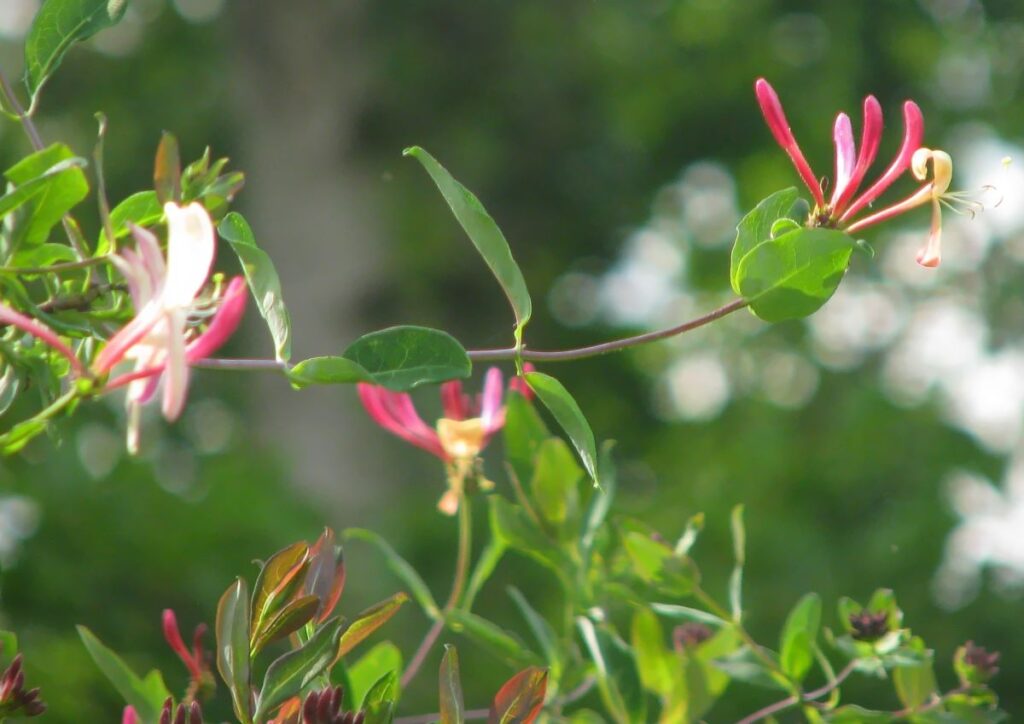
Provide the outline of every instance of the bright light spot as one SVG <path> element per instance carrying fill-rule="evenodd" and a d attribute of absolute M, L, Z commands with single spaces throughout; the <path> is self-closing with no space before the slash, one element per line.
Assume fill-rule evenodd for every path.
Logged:
<path fill-rule="evenodd" d="M 601 289 L 602 305 L 607 311 L 607 315 L 614 323 L 624 325 L 638 325 L 654 323 L 670 308 L 677 295 L 678 284 L 677 279 L 683 268 L 685 259 L 682 253 L 668 236 L 650 229 L 645 229 L 632 236 L 628 241 L 621 260 L 606 276 Z"/>
<path fill-rule="evenodd" d="M 780 351 L 772 353 L 762 353 L 759 357 L 761 362 L 760 389 L 765 398 L 776 406 L 789 409 L 796 409 L 808 403 L 816 391 L 819 381 L 819 374 L 817 368 L 800 354 Z"/>
<path fill-rule="evenodd" d="M 667 391 L 667 399 L 659 399 L 661 411 L 667 416 L 689 420 L 706 420 L 717 416 L 727 403 L 730 397 L 730 383 L 721 359 L 715 353 L 707 352 L 694 355 L 678 360 L 667 369 L 663 378 Z"/>
<path fill-rule="evenodd" d="M 225 0 L 174 0 L 173 3 L 176 9 L 183 18 L 194 23 L 201 23 L 211 21 L 221 14 L 225 6 Z"/>
<path fill-rule="evenodd" d="M 4 0 L 0 5 L 0 37 L 17 40 L 23 37 L 27 32 L 35 14 L 39 8 L 40 0 Z"/>
<path fill-rule="evenodd" d="M 866 354 L 888 345 L 902 327 L 902 309 L 892 295 L 879 285 L 853 278 L 847 278 L 830 301 L 808 320 L 816 355 L 824 365 L 837 369 L 849 369 L 860 363 Z"/>
<path fill-rule="evenodd" d="M 76 445 L 79 458 L 83 467 L 89 476 L 97 480 L 106 478 L 118 463 L 125 449 L 125 443 L 122 435 L 117 434 L 107 427 L 96 423 L 91 423 L 84 426 L 77 434 Z"/>
<path fill-rule="evenodd" d="M 117 57 L 124 57 L 133 54 L 142 42 L 145 29 L 145 20 L 133 3 L 129 4 L 121 21 L 115 25 L 99 32 L 91 39 L 90 44 L 96 51 L 106 55 Z"/>
<path fill-rule="evenodd" d="M 1017 444 L 1024 426 L 1024 360 L 1024 350 L 1008 350 L 984 359 L 946 382 L 944 386 L 949 400 L 949 418 L 955 424 L 971 433 L 984 445 L 994 451 L 1006 453 L 1012 451 Z"/>
<path fill-rule="evenodd" d="M 699 245 L 707 247 L 721 246 L 732 242 L 739 214 L 736 203 L 736 192 L 734 179 L 725 167 L 715 162 L 703 161 L 695 163 L 686 169 L 675 191 L 679 198 L 684 225 Z"/>
<path fill-rule="evenodd" d="M 600 283 L 593 275 L 577 272 L 571 272 L 563 275 L 556 280 L 548 294 L 548 302 L 552 313 L 559 322 L 570 327 L 579 327 L 595 323 L 599 310 L 598 299 L 600 292 Z"/>
<path fill-rule="evenodd" d="M 189 403 L 187 410 L 186 431 L 197 451 L 203 454 L 212 454 L 222 452 L 231 442 L 236 426 L 235 416 L 228 407 L 218 400 L 212 399 L 204 399 Z"/>
<path fill-rule="evenodd" d="M 22 496 L 7 496 L 0 499 L 0 566 L 6 568 L 13 564 L 17 557 L 21 543 L 33 535 L 38 527 L 40 516 L 39 506 L 32 499 Z"/>
<path fill-rule="evenodd" d="M 989 128 L 982 126 L 972 126 L 960 130 L 956 141 L 955 172 L 956 188 L 971 192 L 979 192 L 987 186 L 995 187 L 993 191 L 980 194 L 977 199 L 987 207 L 975 217 L 974 222 L 995 236 L 1005 236 L 1021 231 L 1024 227 L 1024 163 L 1006 163 L 1006 158 L 1024 158 L 1024 148 L 1001 139 Z"/>
<path fill-rule="evenodd" d="M 156 479 L 160 486 L 172 494 L 183 497 L 188 497 L 190 493 L 194 493 L 198 478 L 198 468 L 195 457 L 187 447 L 168 441 L 164 441 L 160 446 L 158 454 L 154 456 L 154 471 Z"/>

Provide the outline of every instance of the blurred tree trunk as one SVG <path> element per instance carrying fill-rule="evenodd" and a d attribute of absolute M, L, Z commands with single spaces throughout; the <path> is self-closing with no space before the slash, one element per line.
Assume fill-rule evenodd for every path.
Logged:
<path fill-rule="evenodd" d="M 258 243 L 269 251 L 281 276 L 284 296 L 292 317 L 294 359 L 338 352 L 361 331 L 356 303 L 380 272 L 378 239 L 368 181 L 352 161 L 352 130 L 364 93 L 364 66 L 360 53 L 361 0 L 289 0 L 249 0 L 232 4 L 234 104 L 242 122 L 238 166 L 247 172 L 247 187 L 239 199 L 255 229 Z M 258 418 L 258 432 L 283 455 L 297 484 L 347 518 L 369 502 L 368 494 L 383 492 L 365 482 L 383 477 L 366 451 L 373 443 L 370 427 L 357 404 L 353 388 L 318 388 L 295 393 L 281 378 L 259 375 L 253 393 L 260 399 L 250 407 Z M 269 340 L 253 342 L 262 355 L 271 355 Z"/>

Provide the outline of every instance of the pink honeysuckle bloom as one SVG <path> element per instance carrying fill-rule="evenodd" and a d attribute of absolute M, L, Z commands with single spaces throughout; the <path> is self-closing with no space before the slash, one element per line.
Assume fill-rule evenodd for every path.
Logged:
<path fill-rule="evenodd" d="M 863 126 L 859 154 L 856 147 L 850 118 L 844 113 L 838 113 L 833 130 L 835 153 L 835 182 L 831 197 L 826 201 L 823 188 L 800 149 L 790 128 L 777 94 L 767 81 L 762 78 L 755 82 L 756 96 L 769 128 L 779 145 L 786 151 L 816 203 L 807 221 L 808 226 L 838 229 L 851 234 L 931 201 L 933 205 L 932 228 L 928 243 L 918 255 L 918 262 L 925 266 L 938 266 L 941 216 L 940 205 L 951 200 L 965 200 L 947 191 L 952 177 L 952 160 L 945 152 L 922 148 L 924 124 L 920 109 L 912 100 L 904 103 L 904 134 L 901 146 L 892 162 L 875 182 L 858 195 L 861 184 L 878 151 L 883 124 L 881 107 L 872 95 L 865 99 L 863 109 Z M 908 170 L 923 184 L 916 192 L 902 201 L 867 216 L 856 218 Z"/>
<path fill-rule="evenodd" d="M 162 626 L 165 639 L 170 647 L 178 656 L 189 672 L 192 681 L 197 687 L 203 683 L 206 670 L 205 659 L 202 648 L 201 640 L 207 629 L 204 624 L 200 624 L 196 627 L 193 638 L 193 645 L 190 651 L 185 644 L 180 633 L 174 610 L 165 608 L 162 615 Z"/>
<path fill-rule="evenodd" d="M 124 249 L 112 259 L 127 281 L 136 316 L 111 338 L 91 367 L 96 375 L 107 374 L 122 361 L 131 360 L 136 364 L 134 371 L 109 380 L 106 389 L 128 385 L 127 403 L 129 412 L 128 445 L 131 451 L 137 451 L 140 407 L 151 400 L 162 383 L 162 413 L 167 420 L 174 420 L 181 414 L 186 398 L 190 365 L 210 355 L 230 337 L 240 322 L 246 301 L 245 281 L 239 276 L 231 280 L 214 310 L 216 300 L 202 300 L 200 295 L 208 281 L 215 251 L 215 236 L 212 221 L 204 208 L 196 202 L 184 207 L 169 202 L 164 208 L 168 227 L 167 257 L 166 262 L 155 236 L 144 228 L 131 227 L 137 249 Z M 196 335 L 195 323 L 209 321 L 206 331 Z"/>
<path fill-rule="evenodd" d="M 475 477 L 479 486 L 486 488 L 492 485 L 478 474 L 477 458 L 495 433 L 503 427 L 505 420 L 502 374 L 498 368 L 491 367 L 486 374 L 483 392 L 475 398 L 465 394 L 460 381 L 450 381 L 441 385 L 440 392 L 444 416 L 437 421 L 435 428 L 429 427 L 418 414 L 408 394 L 395 392 L 373 384 L 359 383 L 358 390 L 361 402 L 373 420 L 386 430 L 441 459 L 447 465 L 449 488 L 438 504 L 440 511 L 450 515 L 457 511 L 467 477 Z M 516 377 L 509 384 L 510 389 L 519 390 Z"/>
<path fill-rule="evenodd" d="M 129 705 L 124 708 L 122 716 L 122 724 L 139 724 L 140 720 L 136 711 L 133 707 Z"/>

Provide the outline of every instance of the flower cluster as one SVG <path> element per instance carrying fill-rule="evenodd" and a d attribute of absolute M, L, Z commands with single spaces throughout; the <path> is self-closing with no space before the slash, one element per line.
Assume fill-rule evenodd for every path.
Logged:
<path fill-rule="evenodd" d="M 895 157 L 878 179 L 858 195 L 862 183 L 878 152 L 883 126 L 881 104 L 872 96 L 865 97 L 863 108 L 863 124 L 859 153 L 856 146 L 850 117 L 842 112 L 837 115 L 833 130 L 835 150 L 834 183 L 831 195 L 826 199 L 827 179 L 819 180 L 804 156 L 792 132 L 777 94 L 767 81 L 761 77 L 754 85 L 757 99 L 773 137 L 789 156 L 816 203 L 807 220 L 809 226 L 835 228 L 853 234 L 924 204 L 932 204 L 932 220 L 929 238 L 917 255 L 918 264 L 928 267 L 937 267 L 941 258 L 941 206 L 960 197 L 948 192 L 952 177 L 952 160 L 946 152 L 922 147 L 924 124 L 922 113 L 916 103 L 908 100 L 903 105 L 904 125 L 903 141 Z M 908 170 L 923 185 L 905 199 L 866 216 L 860 214 Z"/>
<path fill-rule="evenodd" d="M 418 414 L 409 395 L 392 391 L 380 386 L 361 382 L 357 389 L 363 405 L 373 420 L 386 430 L 440 458 L 446 466 L 449 487 L 438 503 L 438 510 L 449 515 L 455 514 L 468 483 L 489 490 L 494 485 L 482 475 L 478 457 L 494 434 L 504 426 L 505 410 L 502 404 L 504 388 L 500 370 L 493 367 L 487 371 L 482 393 L 474 398 L 464 393 L 461 381 L 454 380 L 441 385 L 440 394 L 444 416 L 437 421 L 435 428 L 429 427 Z M 515 377 L 509 383 L 509 389 L 529 397 L 532 393 L 521 378 Z"/>

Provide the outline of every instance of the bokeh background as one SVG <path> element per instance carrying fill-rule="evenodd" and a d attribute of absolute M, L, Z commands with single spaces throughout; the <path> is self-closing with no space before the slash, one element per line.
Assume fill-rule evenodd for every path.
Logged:
<path fill-rule="evenodd" d="M 1024 711 L 1024 450 L 1024 150 L 1024 14 L 1017 0 L 813 2 L 790 0 L 291 0 L 132 0 L 125 21 L 73 52 L 44 94 L 40 130 L 88 155 L 95 141 L 94 111 L 108 114 L 107 177 L 114 201 L 150 185 L 153 153 L 162 129 L 176 132 L 189 159 L 209 145 L 249 175 L 238 205 L 277 264 L 294 322 L 296 358 L 338 352 L 359 333 L 399 321 L 449 329 L 470 348 L 506 344 L 512 327 L 506 303 L 421 169 L 400 155 L 405 145 L 423 144 L 479 195 L 506 232 L 539 304 L 528 338 L 533 347 L 567 347 L 678 322 L 727 301 L 728 250 L 735 222 L 757 199 L 798 180 L 761 121 L 751 90 L 756 76 L 770 78 L 816 171 L 831 173 L 831 122 L 840 108 L 857 117 L 863 95 L 875 92 L 888 114 L 882 159 L 899 145 L 899 103 L 914 97 L 925 111 L 927 143 L 954 153 L 957 188 L 999 187 L 977 219 L 947 215 L 945 262 L 936 272 L 917 268 L 912 257 L 927 233 L 927 210 L 869 234 L 877 258 L 859 257 L 837 296 L 811 320 L 768 327 L 744 313 L 683 338 L 622 355 L 552 368 L 579 399 L 599 438 L 616 438 L 622 480 L 618 511 L 647 518 L 671 536 L 698 510 L 709 522 L 696 551 L 712 590 L 722 590 L 729 564 L 728 509 L 746 502 L 749 546 L 746 598 L 751 630 L 771 643 L 789 607 L 806 591 L 865 599 L 875 587 L 894 587 L 912 628 L 936 648 L 939 679 L 951 686 L 950 656 L 967 638 L 1004 652 L 997 686 L 1009 711 Z M 139 459 L 124 456 L 120 402 L 92 405 L 54 439 L 0 463 L 0 622 L 22 638 L 31 682 L 41 684 L 54 721 L 116 721 L 121 703 L 84 653 L 73 626 L 84 622 L 141 671 L 160 665 L 174 689 L 186 679 L 159 636 L 159 610 L 173 606 L 184 626 L 212 619 L 217 598 L 236 574 L 256 572 L 251 561 L 324 526 L 367 526 L 383 534 L 442 592 L 450 574 L 455 526 L 434 511 L 443 475 L 435 460 L 372 427 L 350 388 L 294 391 L 276 375 L 199 372 L 185 417 L 173 427 L 151 419 Z M 350 614 L 398 588 L 374 551 L 354 544 L 347 550 L 350 583 L 341 607 Z M 507 626 L 517 625 L 502 591 L 509 580 L 541 599 L 554 590 L 529 562 L 507 561 L 481 600 Z M 0 1 L 0 68 L 20 73 L 20 44 L 38 0 Z M 479 706 L 509 673 L 466 643 L 463 655 L 469 706 Z M 736 684 L 709 719 L 728 722 L 766 702 L 765 694 Z M 409 606 L 386 631 L 410 654 L 428 623 Z M 231 354 L 269 357 L 272 345 L 252 312 Z M 425 673 L 414 686 L 404 713 L 435 711 L 433 677 Z M 28 148 L 17 126 L 0 124 L 0 158 L 10 163 Z"/>

